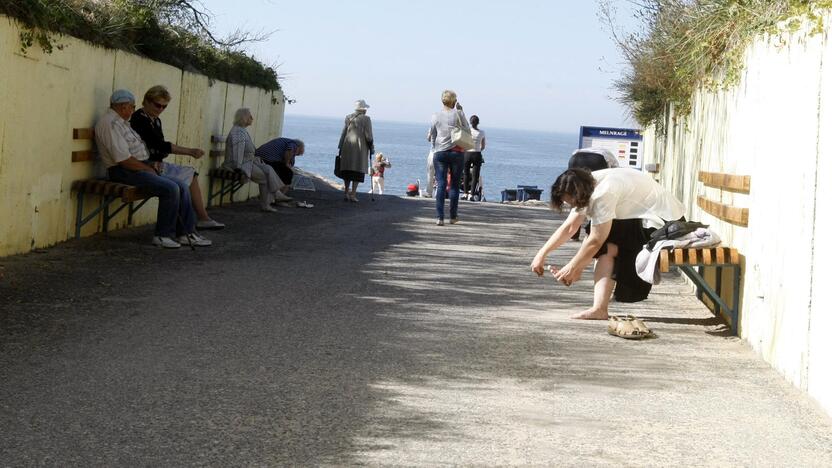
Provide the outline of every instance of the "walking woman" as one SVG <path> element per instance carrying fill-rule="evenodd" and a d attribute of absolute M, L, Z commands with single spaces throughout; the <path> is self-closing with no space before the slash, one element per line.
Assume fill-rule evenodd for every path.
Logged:
<path fill-rule="evenodd" d="M 449 196 L 450 208 L 450 222 L 455 225 L 458 221 L 459 188 L 464 156 L 462 148 L 453 144 L 452 131 L 456 128 L 469 129 L 468 123 L 461 106 L 457 101 L 457 96 L 455 92 L 450 90 L 444 90 L 441 97 L 443 109 L 433 115 L 428 138 L 433 144 L 435 176 L 437 182 L 436 203 L 437 226 L 444 226 L 444 202 L 446 194 L 448 181 L 448 172 L 450 172 L 450 192 Z"/>
<path fill-rule="evenodd" d="M 471 131 L 474 143 L 474 147 L 464 153 L 464 160 L 463 179 L 464 191 L 463 200 L 480 200 L 478 192 L 478 187 L 480 179 L 480 173 L 481 167 L 484 162 L 482 154 L 486 147 L 485 132 L 478 129 L 479 121 L 479 117 L 475 115 L 470 116 Z"/>
<path fill-rule="evenodd" d="M 364 182 L 365 175 L 368 171 L 368 164 L 369 156 L 374 153 L 373 137 L 371 119 L 365 114 L 370 106 L 362 99 L 355 102 L 355 111 L 345 117 L 345 121 L 338 145 L 340 158 L 340 176 L 344 181 L 344 200 L 357 203 L 358 199 L 356 193 L 358 185 Z"/>

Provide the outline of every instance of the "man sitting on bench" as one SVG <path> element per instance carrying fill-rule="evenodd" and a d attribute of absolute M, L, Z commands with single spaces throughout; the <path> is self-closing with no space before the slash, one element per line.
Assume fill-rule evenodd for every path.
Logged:
<path fill-rule="evenodd" d="M 294 173 L 293 168 L 295 164 L 295 158 L 304 154 L 304 145 L 303 141 L 297 139 L 281 138 L 283 137 L 270 140 L 256 149 L 254 155 L 260 158 L 268 165 L 272 167 L 284 185 L 280 190 L 285 194 L 288 192 L 292 184 Z"/>
<path fill-rule="evenodd" d="M 191 205 L 188 185 L 181 181 L 158 174 L 153 167 L 144 162 L 148 157 L 146 146 L 140 137 L 131 127 L 128 121 L 135 108 L 135 98 L 129 91 L 121 89 L 113 92 L 110 99 L 110 107 L 95 125 L 95 136 L 100 157 L 108 172 L 108 177 L 111 181 L 135 186 L 159 198 L 156 226 L 152 244 L 166 248 L 179 248 L 182 243 L 198 246 L 211 246 L 211 241 L 197 234 L 195 228 L 195 215 Z"/>

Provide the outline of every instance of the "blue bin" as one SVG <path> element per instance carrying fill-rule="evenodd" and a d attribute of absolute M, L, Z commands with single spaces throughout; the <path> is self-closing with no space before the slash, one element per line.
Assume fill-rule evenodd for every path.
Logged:
<path fill-rule="evenodd" d="M 523 188 L 519 188 L 515 191 L 517 192 L 516 196 L 518 201 L 536 200 L 540 200 L 541 195 L 543 190 L 535 187 L 525 187 Z"/>
<path fill-rule="evenodd" d="M 517 199 L 517 192 L 519 192 L 515 189 L 504 189 L 501 193 L 501 201 L 503 202 L 512 201 L 516 201 Z"/>

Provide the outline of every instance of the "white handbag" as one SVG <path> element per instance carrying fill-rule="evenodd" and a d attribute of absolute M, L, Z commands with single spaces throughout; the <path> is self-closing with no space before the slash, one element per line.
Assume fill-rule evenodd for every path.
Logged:
<path fill-rule="evenodd" d="M 470 129 L 462 126 L 461 119 L 459 115 L 459 111 L 455 110 L 458 125 L 451 130 L 451 135 L 452 145 L 460 147 L 465 151 L 473 149 L 475 145 Z"/>

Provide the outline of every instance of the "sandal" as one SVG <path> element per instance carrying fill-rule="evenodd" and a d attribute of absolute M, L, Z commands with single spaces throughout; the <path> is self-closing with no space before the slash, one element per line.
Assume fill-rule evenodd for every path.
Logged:
<path fill-rule="evenodd" d="M 628 315 L 627 317 L 640 332 L 646 337 L 654 337 L 655 335 L 651 329 L 640 319 L 632 315 Z"/>
<path fill-rule="evenodd" d="M 608 321 L 608 333 L 625 339 L 630 339 L 637 340 L 646 338 L 653 333 L 639 320 L 640 324 L 649 332 L 646 333 L 634 323 L 636 321 L 628 317 L 611 316 Z"/>

